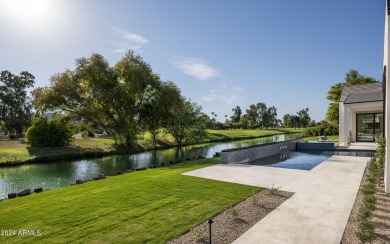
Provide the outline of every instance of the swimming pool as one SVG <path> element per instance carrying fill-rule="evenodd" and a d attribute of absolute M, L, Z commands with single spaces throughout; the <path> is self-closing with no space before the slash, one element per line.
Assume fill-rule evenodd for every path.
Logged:
<path fill-rule="evenodd" d="M 266 157 L 250 162 L 248 163 L 251 165 L 258 165 L 270 167 L 284 168 L 293 169 L 306 170 L 310 170 L 320 164 L 333 155 L 348 156 L 372 157 L 374 153 L 370 152 L 354 152 L 332 151 L 314 151 L 310 150 L 308 151 L 292 151 Z"/>

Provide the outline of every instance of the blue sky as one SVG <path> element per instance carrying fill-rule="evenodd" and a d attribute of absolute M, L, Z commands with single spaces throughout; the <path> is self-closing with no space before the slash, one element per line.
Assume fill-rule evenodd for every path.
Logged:
<path fill-rule="evenodd" d="M 244 110 L 258 101 L 276 107 L 280 118 L 287 113 L 293 114 L 308 106 L 311 117 L 317 121 L 324 119 L 328 104 L 326 94 L 332 84 L 343 81 L 346 73 L 351 69 L 357 69 L 359 73 L 381 79 L 384 29 L 384 0 L 329 0 L 325 1 L 309 0 L 280 0 L 276 1 L 262 0 L 217 0 L 213 1 L 201 0 L 62 0 L 0 0 L 0 70 L 9 70 L 15 74 L 25 69 L 36 77 L 36 86 L 49 86 L 49 78 L 55 73 L 74 68 L 74 59 L 88 56 L 94 52 L 101 53 L 113 66 L 123 55 L 123 50 L 132 49 L 139 53 L 164 80 L 172 80 L 180 87 L 183 95 L 199 103 L 207 114 L 216 113 L 219 120 L 224 120 L 224 115 L 232 116 L 231 109 L 238 105 Z"/>

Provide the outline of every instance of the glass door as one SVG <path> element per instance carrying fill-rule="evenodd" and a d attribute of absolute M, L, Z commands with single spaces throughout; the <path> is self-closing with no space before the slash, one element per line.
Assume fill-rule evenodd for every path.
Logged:
<path fill-rule="evenodd" d="M 374 127 L 375 133 L 374 132 L 375 138 L 379 138 L 383 137 L 383 131 L 384 127 L 383 120 L 383 114 L 381 113 L 379 114 L 375 114 L 375 123 Z"/>
<path fill-rule="evenodd" d="M 356 128 L 357 142 L 375 142 L 375 139 L 378 138 L 383 137 L 383 131 L 384 127 L 383 120 L 383 113 L 371 113 L 369 114 L 357 114 L 356 121 Z"/>
<path fill-rule="evenodd" d="M 374 122 L 375 117 L 374 114 L 357 114 L 357 118 L 356 120 L 357 124 L 356 129 L 357 131 L 356 136 L 357 134 L 356 141 L 359 142 L 373 142 L 375 141 L 374 134 L 375 123 Z"/>

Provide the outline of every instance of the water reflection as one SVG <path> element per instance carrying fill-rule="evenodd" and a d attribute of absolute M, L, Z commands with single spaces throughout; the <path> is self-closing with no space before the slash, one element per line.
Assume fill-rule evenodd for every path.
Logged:
<path fill-rule="evenodd" d="M 0 199 L 6 198 L 9 193 L 17 192 L 27 188 L 31 189 L 41 187 L 45 189 L 52 189 L 67 186 L 74 183 L 77 179 L 88 180 L 92 179 L 100 174 L 111 175 L 116 175 L 118 171 L 134 170 L 137 168 L 156 166 L 165 163 L 183 161 L 190 159 L 197 158 L 198 156 L 211 157 L 217 152 L 231 148 L 248 146 L 286 140 L 294 138 L 294 134 L 288 135 L 279 135 L 262 138 L 238 141 L 214 143 L 182 147 L 181 149 L 174 148 L 157 150 L 131 155 L 118 155 L 92 159 L 88 159 L 58 162 L 47 164 L 35 164 L 1 169 L 5 174 L 5 178 L 0 179 Z"/>

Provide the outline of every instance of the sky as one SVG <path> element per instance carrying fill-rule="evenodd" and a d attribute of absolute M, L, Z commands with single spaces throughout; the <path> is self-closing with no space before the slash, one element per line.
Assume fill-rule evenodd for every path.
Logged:
<path fill-rule="evenodd" d="M 280 119 L 286 114 L 294 114 L 301 109 L 309 108 L 310 117 L 318 122 L 324 119 L 329 102 L 326 98 L 327 92 L 332 85 L 344 81 L 345 74 L 351 69 L 356 69 L 361 74 L 381 80 L 382 73 L 385 0 L 294 0 L 213 0 L 66 0 L 0 0 L 0 71 L 8 70 L 15 74 L 26 70 L 35 76 L 35 87 L 49 86 L 51 75 L 74 68 L 75 59 L 89 56 L 93 53 L 102 54 L 113 66 L 124 56 L 124 52 L 130 49 L 141 55 L 164 81 L 169 80 L 176 83 L 184 96 L 201 105 L 204 112 L 211 116 L 212 111 L 218 115 L 217 120 L 224 121 L 226 115 L 231 116 L 233 107 L 240 106 L 243 112 L 252 104 L 263 102 L 276 108 Z"/>

